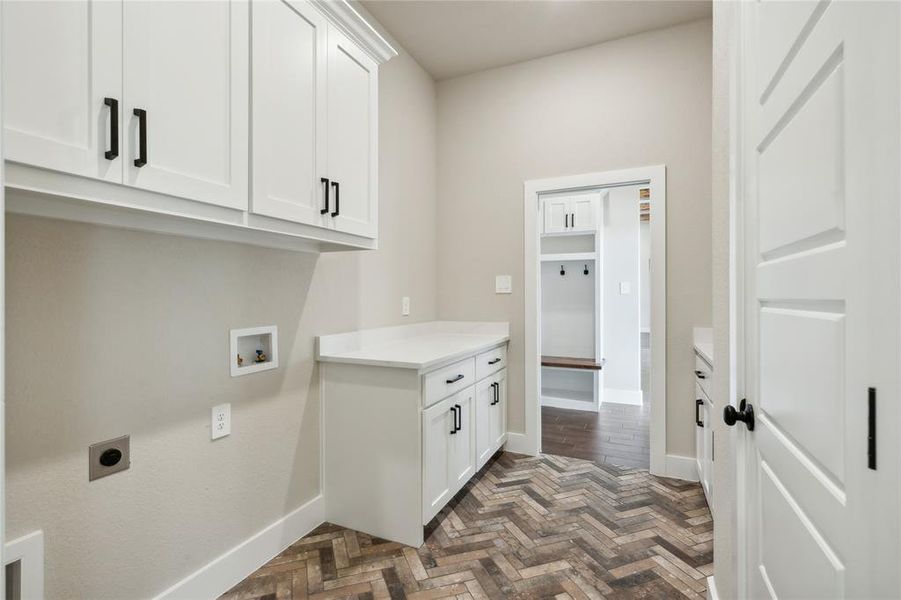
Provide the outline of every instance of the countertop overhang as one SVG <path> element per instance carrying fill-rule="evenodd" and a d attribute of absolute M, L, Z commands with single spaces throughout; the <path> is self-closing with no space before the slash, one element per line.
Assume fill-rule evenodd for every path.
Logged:
<path fill-rule="evenodd" d="M 497 322 L 471 322 L 438 321 L 411 325 L 365 330 L 317 337 L 316 358 L 321 362 L 339 363 L 429 371 L 504 344 L 509 341 L 509 324 Z"/>

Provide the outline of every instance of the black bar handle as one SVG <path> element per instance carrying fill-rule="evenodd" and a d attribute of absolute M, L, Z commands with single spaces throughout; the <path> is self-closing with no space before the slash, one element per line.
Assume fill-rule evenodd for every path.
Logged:
<path fill-rule="evenodd" d="M 457 425 L 457 431 L 462 431 L 462 407 L 458 404 L 456 404 L 457 412 L 456 410 L 457 417 L 459 420 L 459 425 Z"/>
<path fill-rule="evenodd" d="M 336 217 L 340 215 L 339 194 L 339 182 L 333 180 L 331 183 L 335 190 L 335 210 L 331 214 L 332 217 Z"/>
<path fill-rule="evenodd" d="M 493 359 L 488 361 L 488 365 L 493 365 L 498 363 L 502 360 L 501 359 L 500 357 L 497 357 Z"/>
<path fill-rule="evenodd" d="M 147 114 L 145 109 L 133 108 L 133 114 L 139 118 L 139 155 L 134 161 L 134 166 L 139 168 L 145 166 L 147 163 Z"/>
<path fill-rule="evenodd" d="M 464 378 L 464 374 L 459 374 L 454 377 L 454 378 L 446 380 L 447 385 L 448 384 L 452 384 L 457 382 L 463 379 Z"/>
<path fill-rule="evenodd" d="M 700 406 L 704 403 L 702 399 L 697 399 L 696 402 L 696 414 L 695 418 L 696 422 L 696 425 L 700 427 L 704 427 L 704 423 L 701 421 L 699 413 Z"/>
<path fill-rule="evenodd" d="M 496 382 L 491 384 L 491 388 L 492 387 L 494 391 L 493 395 L 494 399 L 491 404 L 492 406 L 498 404 L 499 402 L 499 383 Z"/>
<path fill-rule="evenodd" d="M 565 215 L 565 228 L 569 228 L 569 215 L 567 212 Z"/>
<path fill-rule="evenodd" d="M 108 106 L 110 110 L 110 149 L 105 151 L 104 155 L 107 160 L 112 160 L 118 157 L 119 153 L 119 131 L 118 108 L 118 100 L 107 96 L 104 100 L 104 105 Z"/>
<path fill-rule="evenodd" d="M 451 407 L 451 410 L 453 414 L 453 428 L 450 432 L 450 434 L 455 434 L 457 431 L 457 412 L 456 405 Z"/>
<path fill-rule="evenodd" d="M 700 370 L 694 370 L 695 374 L 698 379 L 706 379 L 706 376 L 704 372 Z"/>
<path fill-rule="evenodd" d="M 571 227 L 575 228 L 575 213 L 572 213 L 570 214 L 571 218 Z"/>
<path fill-rule="evenodd" d="M 320 210 L 320 214 L 325 214 L 329 212 L 330 208 L 329 209 L 330 204 L 329 199 L 329 191 L 330 179 L 322 177 L 320 181 L 325 184 L 325 207 Z"/>

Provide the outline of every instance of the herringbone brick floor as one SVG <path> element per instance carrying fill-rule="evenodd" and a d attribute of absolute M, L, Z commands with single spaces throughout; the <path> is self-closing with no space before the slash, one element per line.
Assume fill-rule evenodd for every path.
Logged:
<path fill-rule="evenodd" d="M 705 598 L 707 576 L 712 573 L 712 520 L 699 485 L 651 476 L 645 471 L 550 455 L 531 458 L 502 452 L 489 463 L 428 526 L 426 544 L 416 549 L 329 524 L 322 524 L 220 598 L 227 600 L 284 600 L 304 598 L 405 598 L 510 599 L 554 598 L 563 599 Z"/>

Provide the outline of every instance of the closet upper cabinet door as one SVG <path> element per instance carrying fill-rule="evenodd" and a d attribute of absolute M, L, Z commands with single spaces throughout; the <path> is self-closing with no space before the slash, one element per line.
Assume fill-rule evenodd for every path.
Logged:
<path fill-rule="evenodd" d="M 219 1 L 188 0 L 173 2 L 130 0 L 124 3 L 124 94 L 127 123 L 126 183 L 145 189 L 230 208 L 246 209 L 248 196 L 249 4 L 243 0 Z M 134 113 L 135 108 L 146 111 L 145 127 Z"/>
<path fill-rule="evenodd" d="M 594 232 L 597 226 L 597 208 L 599 199 L 597 195 L 589 195 L 577 196 L 570 199 L 570 231 L 577 232 Z"/>
<path fill-rule="evenodd" d="M 568 198 L 560 197 L 555 198 L 549 198 L 544 201 L 544 233 L 556 233 L 568 231 L 569 219 L 569 202 Z"/>
<path fill-rule="evenodd" d="M 252 52 L 253 70 L 253 192 L 251 208 L 254 213 L 307 224 L 320 225 L 328 218 L 319 211 L 334 207 L 325 205 L 326 190 L 319 177 L 325 177 L 324 165 L 326 158 L 326 80 L 327 24 L 325 18 L 309 4 L 303 1 L 261 0 L 252 4 L 253 18 Z"/>
<path fill-rule="evenodd" d="M 334 228 L 341 231 L 370 238 L 377 238 L 378 218 L 378 175 L 377 171 L 378 133 L 378 79 L 377 64 L 334 27 L 330 27 L 328 46 L 328 155 L 327 176 L 333 181 L 331 215 Z"/>
<path fill-rule="evenodd" d="M 5 159 L 82 176 L 122 182 L 122 155 L 106 157 L 106 151 L 112 151 L 111 127 L 121 114 L 112 114 L 113 106 L 105 105 L 105 98 L 116 100 L 122 112 L 121 17 L 123 3 L 108 1 L 5 1 L 0 4 L 2 15 L 2 94 Z"/>

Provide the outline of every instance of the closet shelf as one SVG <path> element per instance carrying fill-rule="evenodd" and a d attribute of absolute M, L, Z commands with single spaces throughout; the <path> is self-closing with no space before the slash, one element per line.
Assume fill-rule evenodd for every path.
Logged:
<path fill-rule="evenodd" d="M 592 261 L 596 259 L 597 255 L 593 252 L 582 252 L 580 253 L 566 253 L 542 254 L 540 258 L 541 262 L 552 262 L 575 261 Z"/>
<path fill-rule="evenodd" d="M 570 357 L 548 356 L 542 355 L 541 360 L 541 366 L 545 367 L 571 369 L 590 370 L 602 370 L 605 360 L 604 358 L 599 361 L 593 358 L 578 358 Z"/>

